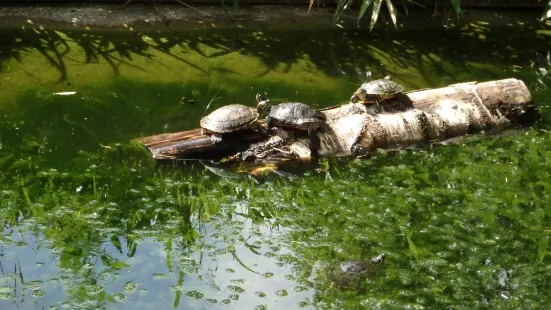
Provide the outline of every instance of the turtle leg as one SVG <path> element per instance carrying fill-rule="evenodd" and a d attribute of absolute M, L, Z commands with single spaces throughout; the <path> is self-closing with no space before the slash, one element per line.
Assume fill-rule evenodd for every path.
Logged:
<path fill-rule="evenodd" d="M 221 135 L 217 133 L 212 133 L 211 136 L 211 141 L 213 144 L 217 144 L 222 142 L 223 140 Z"/>
<path fill-rule="evenodd" d="M 377 108 L 377 109 L 379 112 L 380 113 L 384 113 L 384 109 L 383 104 L 382 105 L 379 97 L 378 97 L 374 100 L 376 100 Z"/>
<path fill-rule="evenodd" d="M 268 130 L 274 127 L 274 119 L 272 117 L 268 116 L 267 115 L 265 119 L 266 123 L 266 126 Z"/>
<path fill-rule="evenodd" d="M 282 138 L 283 139 L 293 138 L 294 136 L 294 131 L 290 130 L 287 130 L 283 128 L 279 127 L 277 127 L 277 132 L 278 136 Z"/>
<path fill-rule="evenodd" d="M 274 127 L 277 127 L 277 135 L 283 139 L 289 138 L 293 136 L 292 131 L 288 131 L 283 129 L 279 126 L 276 126 L 275 121 L 272 117 L 268 116 L 266 118 L 266 124 L 268 129 L 270 129 Z"/>
<path fill-rule="evenodd" d="M 257 122 L 255 126 L 259 132 L 263 134 L 264 136 L 268 135 L 268 133 L 266 129 L 259 123 Z"/>
<path fill-rule="evenodd" d="M 312 126 L 308 128 L 308 134 L 310 138 L 310 148 L 312 161 L 316 161 L 319 157 L 319 150 L 321 146 L 321 143 L 318 135 L 317 134 L 317 130 L 320 126 Z"/>
<path fill-rule="evenodd" d="M 268 116 L 266 116 L 265 121 L 267 129 L 267 131 L 269 131 L 274 127 L 275 127 L 274 123 L 274 119 L 272 117 Z M 278 132 L 279 134 L 279 129 Z"/>

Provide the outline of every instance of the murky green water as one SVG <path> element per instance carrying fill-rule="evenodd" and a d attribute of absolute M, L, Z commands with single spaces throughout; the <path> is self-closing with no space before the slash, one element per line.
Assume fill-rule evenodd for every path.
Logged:
<path fill-rule="evenodd" d="M 136 30 L 103 32 L 81 29 L 55 31 L 35 23 L 20 29 L 0 29 L 0 226 L 0 309 L 298 309 L 474 309 L 544 309 L 551 301 L 551 275 L 549 246 L 551 206 L 551 156 L 550 111 L 551 68 L 546 58 L 551 49 L 550 33 L 525 24 L 493 28 L 481 22 L 458 31 L 435 27 L 414 31 L 312 30 L 280 30 L 267 28 L 203 29 L 140 33 Z M 198 164 L 157 165 L 142 148 L 128 142 L 139 136 L 197 128 L 200 117 L 218 107 L 230 103 L 254 104 L 254 94 L 265 90 L 274 100 L 301 100 L 320 108 L 345 102 L 361 81 L 367 66 L 376 77 L 390 74 L 408 90 L 476 80 L 481 81 L 515 77 L 525 80 L 543 114 L 542 120 L 528 131 L 497 138 L 472 137 L 469 142 L 391 156 L 382 153 L 369 160 L 329 160 L 325 171 L 308 173 L 302 178 L 222 179 Z M 330 286 L 324 270 L 330 265 L 346 259 L 368 259 L 382 252 L 388 254 L 383 271 L 356 290 L 341 290 Z M 74 96 L 53 96 L 53 92 L 76 91 Z"/>

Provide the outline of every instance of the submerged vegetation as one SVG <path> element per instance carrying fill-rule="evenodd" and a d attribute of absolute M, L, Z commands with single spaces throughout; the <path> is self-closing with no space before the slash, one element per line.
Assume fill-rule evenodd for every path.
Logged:
<path fill-rule="evenodd" d="M 442 28 L 432 28 L 419 37 L 407 31 L 390 35 L 388 30 L 363 31 L 335 29 L 225 29 L 100 31 L 84 29 L 59 30 L 28 23 L 24 29 L 0 29 L 0 228 L 0 308 L 179 308 L 318 308 L 322 309 L 415 308 L 539 309 L 550 303 L 549 234 L 551 195 L 550 98 L 551 74 L 549 33 L 529 23 L 493 28 L 481 21 L 441 34 Z M 456 144 L 395 154 L 379 153 L 369 160 L 325 160 L 320 170 L 304 172 L 298 179 L 271 175 L 263 178 L 220 178 L 198 163 L 154 162 L 142 147 L 129 141 L 139 136 L 197 128 L 199 118 L 218 107 L 232 102 L 254 106 L 254 94 L 265 90 L 275 101 L 291 99 L 322 107 L 346 101 L 362 81 L 366 67 L 376 76 L 390 75 L 409 89 L 443 86 L 454 82 L 518 77 L 527 83 L 542 114 L 541 122 L 529 130 L 496 137 L 475 136 Z M 340 290 L 327 279 L 326 267 L 346 260 L 367 259 L 385 252 L 385 268 L 352 290 Z M 71 90 L 74 95 L 54 95 Z"/>

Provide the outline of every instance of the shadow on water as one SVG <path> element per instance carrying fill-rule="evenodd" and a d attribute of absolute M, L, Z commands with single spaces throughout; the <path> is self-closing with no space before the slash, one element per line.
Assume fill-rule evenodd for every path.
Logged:
<path fill-rule="evenodd" d="M 133 57 L 140 56 L 153 59 L 152 51 L 156 51 L 175 59 L 205 74 L 206 70 L 189 59 L 188 54 L 195 54 L 204 59 L 212 59 L 233 53 L 251 56 L 261 61 L 267 70 L 254 77 L 260 77 L 283 65 L 283 73 L 287 71 L 301 59 L 307 58 L 319 70 L 330 76 L 357 76 L 360 83 L 367 67 L 377 76 L 393 72 L 399 75 L 400 69 L 416 67 L 429 85 L 441 85 L 444 79 L 455 81 L 450 75 L 463 69 L 470 71 L 472 67 L 465 67 L 470 63 L 484 64 L 490 60 L 493 66 L 516 66 L 523 67 L 541 64 L 551 49 L 549 35 L 535 33 L 537 25 L 520 23 L 491 28 L 487 22 L 475 22 L 456 28 L 436 28 L 397 32 L 392 29 L 376 29 L 372 32 L 362 29 L 325 29 L 301 31 L 267 27 L 223 29 L 175 30 L 164 28 L 160 30 L 105 32 L 79 29 L 69 30 L 49 30 L 35 24 L 16 29 L 2 30 L 0 38 L 0 53 L 3 59 L 15 59 L 22 62 L 21 52 L 36 49 L 59 73 L 58 83 L 67 80 L 68 75 L 66 61 L 89 63 L 105 61 L 117 76 L 122 66 L 128 66 L 145 71 L 150 69 L 132 65 Z M 85 59 L 81 60 L 68 58 L 69 41 L 73 42 L 84 51 Z M 501 73 L 490 70 L 486 75 L 486 79 L 499 78 Z M 235 74 L 243 73 L 220 67 L 213 69 L 226 70 Z M 414 81 L 409 81 L 412 87 L 418 87 Z M 205 47 L 215 51 L 207 53 Z M 426 35 L 418 35 L 426 31 Z M 4 69 L 0 62 L 0 70 Z"/>

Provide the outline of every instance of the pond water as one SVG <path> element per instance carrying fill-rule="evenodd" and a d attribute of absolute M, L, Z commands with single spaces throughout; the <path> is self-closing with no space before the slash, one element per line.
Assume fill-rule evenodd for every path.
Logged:
<path fill-rule="evenodd" d="M 256 26 L 138 31 L 129 27 L 118 30 L 70 29 L 46 27 L 31 21 L 21 28 L 0 29 L 0 228 L 0 309 L 410 309 L 541 309 L 551 302 L 550 236 L 551 194 L 550 74 L 551 33 L 534 23 L 513 23 L 496 27 L 482 21 L 454 29 L 435 26 L 413 30 L 314 29 Z M 391 155 L 381 152 L 365 160 L 327 160 L 323 169 L 292 179 L 275 175 L 262 178 L 223 179 L 196 163 L 158 165 L 141 146 L 129 142 L 137 137 L 196 128 L 201 117 L 224 104 L 239 103 L 253 106 L 255 93 L 265 90 L 275 102 L 298 99 L 319 108 L 344 103 L 361 82 L 367 69 L 376 77 L 389 74 L 409 90 L 440 87 L 457 82 L 482 81 L 516 77 L 526 82 L 543 117 L 533 128 L 498 137 L 473 136 L 462 143 Z M 354 289 L 331 287 L 326 270 L 336 262 L 353 259 L 368 259 L 380 253 L 387 254 L 383 270 Z M 74 96 L 52 94 L 75 91 Z"/>

